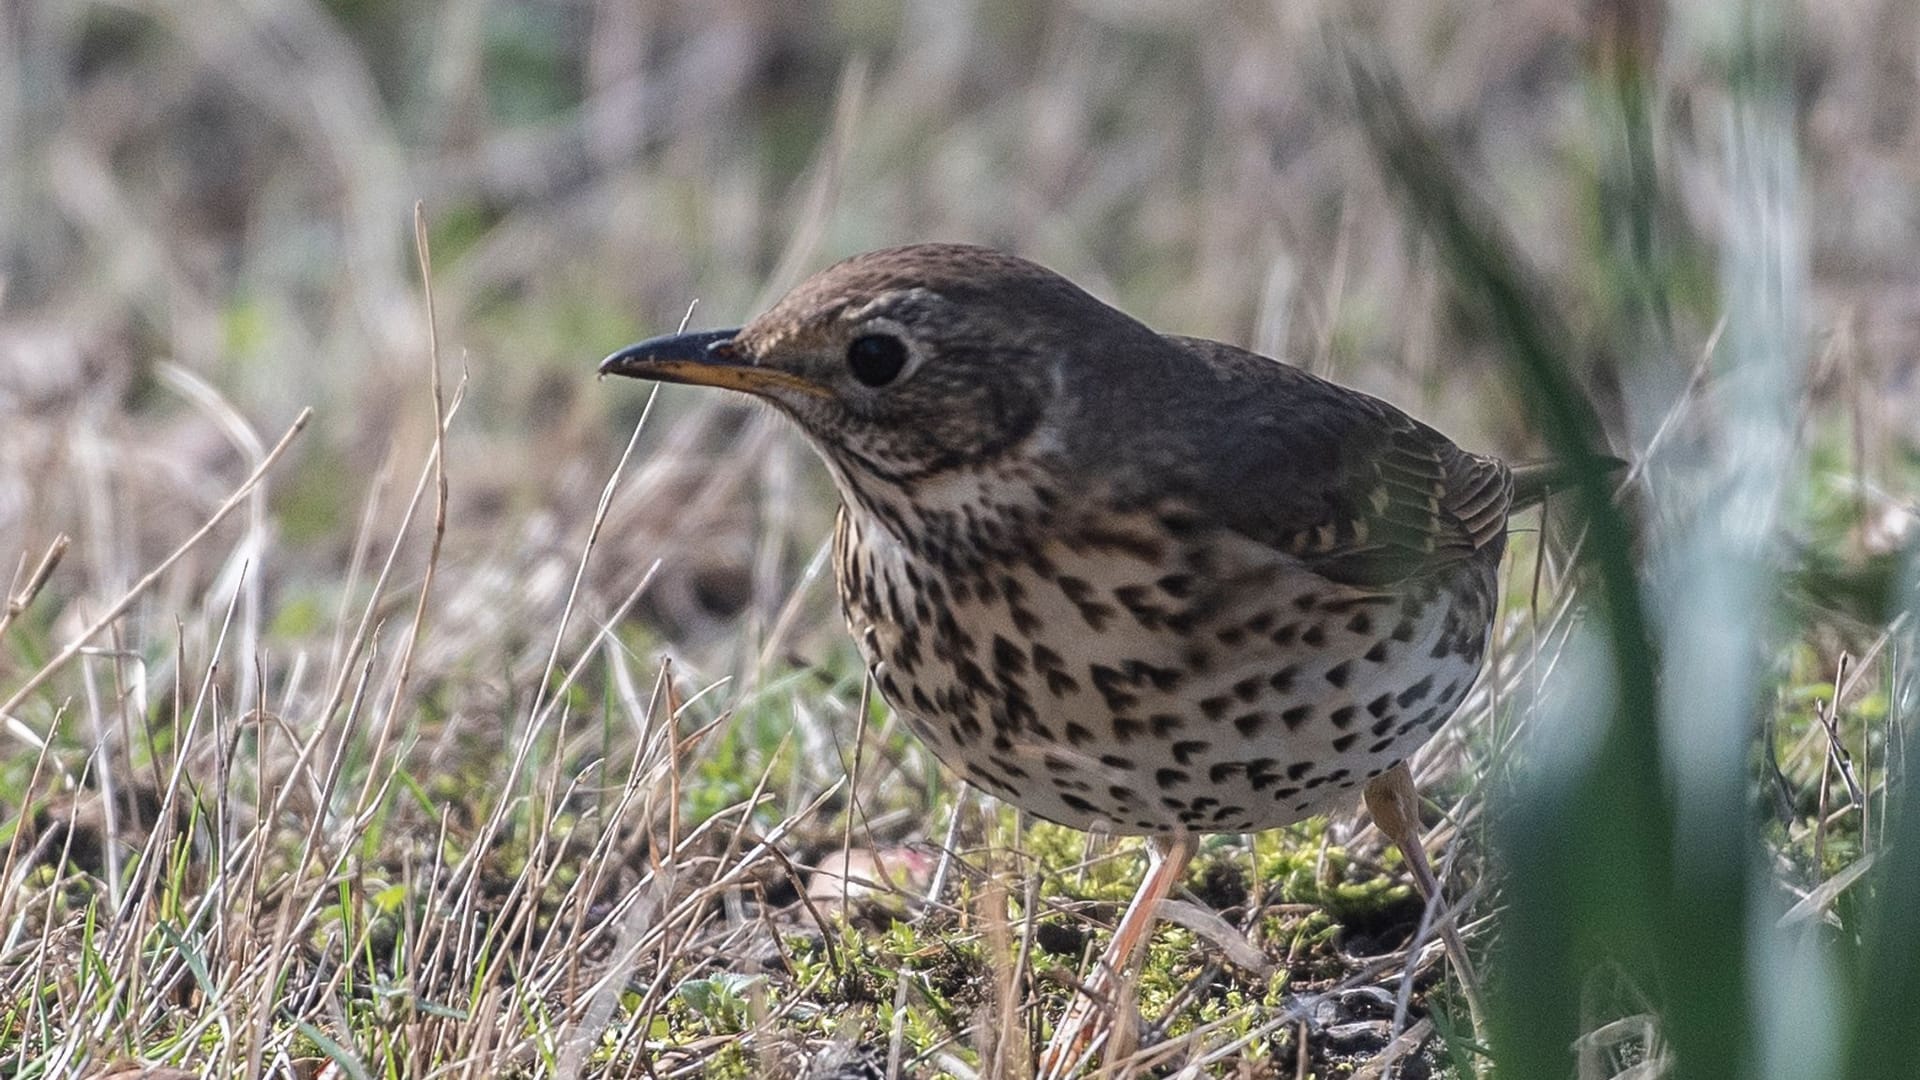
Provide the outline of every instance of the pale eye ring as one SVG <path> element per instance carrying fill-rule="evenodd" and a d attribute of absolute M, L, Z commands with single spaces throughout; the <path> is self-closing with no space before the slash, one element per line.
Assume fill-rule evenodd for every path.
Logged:
<path fill-rule="evenodd" d="M 846 347 L 846 358 L 850 372 L 859 383 L 872 388 L 883 387 L 895 381 L 906 368 L 910 355 L 906 344 L 894 334 L 880 332 L 862 334 L 852 339 Z"/>

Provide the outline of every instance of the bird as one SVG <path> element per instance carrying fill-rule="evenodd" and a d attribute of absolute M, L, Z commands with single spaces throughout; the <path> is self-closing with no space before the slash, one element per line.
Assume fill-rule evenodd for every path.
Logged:
<path fill-rule="evenodd" d="M 795 423 L 826 465 L 841 501 L 832 539 L 840 608 L 879 693 L 952 773 L 1030 814 L 1074 828 L 1150 837 L 1148 872 L 1117 928 L 1095 981 L 1110 987 L 1136 962 L 1159 904 L 1182 879 L 1200 834 L 1266 831 L 1350 805 L 1359 794 L 1431 899 L 1440 889 L 1425 855 L 1408 758 L 1447 722 L 1473 685 L 1489 645 L 1509 514 L 1542 494 L 1559 473 L 1470 452 L 1387 402 L 1230 344 L 1158 332 L 1035 262 L 988 247 L 928 242 L 859 254 L 817 272 L 743 327 L 655 336 L 607 356 L 600 374 L 738 390 L 766 402 Z M 1100 1050 L 1115 1025 L 1095 994 L 1077 1000 L 1048 1048 L 1055 1072 Z"/>

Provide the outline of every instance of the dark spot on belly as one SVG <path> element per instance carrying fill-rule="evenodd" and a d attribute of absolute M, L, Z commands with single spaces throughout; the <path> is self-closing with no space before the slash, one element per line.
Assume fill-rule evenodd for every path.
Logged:
<path fill-rule="evenodd" d="M 1023 676 L 1029 667 L 1026 653 L 1005 636 L 996 634 L 994 638 L 992 657 L 993 665 L 996 672 L 1008 676 Z"/>
<path fill-rule="evenodd" d="M 1238 762 L 1222 762 L 1214 765 L 1209 769 L 1208 776 L 1210 782 L 1217 784 L 1224 783 L 1236 773 L 1243 773 L 1246 767 L 1244 763 Z"/>
<path fill-rule="evenodd" d="M 899 643 L 891 659 L 909 674 L 916 670 L 922 658 L 920 627 L 915 622 L 906 622 L 900 625 Z"/>
<path fill-rule="evenodd" d="M 1130 660 L 1126 666 L 1126 675 L 1130 682 L 1136 686 L 1143 682 L 1151 683 L 1155 689 L 1164 693 L 1170 693 L 1177 689 L 1183 680 L 1183 673 L 1179 668 L 1158 666 L 1141 660 Z"/>
<path fill-rule="evenodd" d="M 962 657 L 954 666 L 955 676 L 963 688 L 976 693 L 987 694 L 993 691 L 994 685 L 980 666 L 969 657 Z"/>
<path fill-rule="evenodd" d="M 1113 592 L 1115 600 L 1132 615 L 1142 627 L 1150 630 L 1159 628 L 1171 613 L 1155 603 L 1150 587 L 1143 584 L 1131 584 L 1116 588 Z"/>
<path fill-rule="evenodd" d="M 1401 692 L 1395 699 L 1401 708 L 1406 708 L 1423 699 L 1431 692 L 1433 677 L 1429 674 Z"/>
<path fill-rule="evenodd" d="M 1034 668 L 1041 671 L 1064 668 L 1064 661 L 1058 653 L 1043 643 L 1036 641 L 1032 644 L 1030 651 Z"/>
<path fill-rule="evenodd" d="M 965 771 L 971 779 L 980 784 L 996 791 L 1010 791 L 1010 786 L 998 776 L 988 771 L 976 761 L 968 761 L 964 763 Z"/>
<path fill-rule="evenodd" d="M 1119 671 L 1101 664 L 1092 664 L 1088 671 L 1093 684 L 1103 697 L 1109 709 L 1117 712 L 1127 709 L 1138 703 L 1139 697 L 1126 689 L 1131 683 Z"/>

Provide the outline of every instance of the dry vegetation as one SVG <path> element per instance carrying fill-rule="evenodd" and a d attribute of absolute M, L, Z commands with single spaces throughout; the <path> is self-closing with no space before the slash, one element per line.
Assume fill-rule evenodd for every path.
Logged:
<path fill-rule="evenodd" d="M 1030 823 L 959 788 L 866 692 L 822 572 L 832 493 L 798 439 L 772 416 L 693 392 L 596 385 L 597 357 L 681 317 L 727 325 L 833 256 L 916 239 L 992 242 L 1043 261 L 1160 328 L 1251 344 L 1400 402 L 1471 446 L 1522 458 L 1561 446 L 1537 360 L 1579 376 L 1616 448 L 1633 453 L 1634 547 L 1517 533 L 1495 667 L 1420 768 L 1463 925 L 1488 956 L 1491 1029 L 1475 1033 L 1400 868 L 1358 815 L 1203 847 L 1179 926 L 1161 929 L 1138 991 L 1147 1076 L 1902 1077 L 1920 991 L 1920 814 L 1899 815 L 1913 716 L 1914 359 L 1920 347 L 1920 9 L 1905 0 L 1657 5 L 1646 3 L 1200 4 L 1192 15 L 1133 0 L 955 5 L 303 0 L 27 0 L 0 13 L 0 556 L 13 560 L 0 647 L 0 1076 L 548 1076 L 1019 1076 L 1139 873 L 1138 848 Z M 1413 131 L 1386 85 L 1353 79 L 1346 48 L 1410 91 Z M 1609 566 L 1638 573 L 1646 613 L 1626 609 Z"/>

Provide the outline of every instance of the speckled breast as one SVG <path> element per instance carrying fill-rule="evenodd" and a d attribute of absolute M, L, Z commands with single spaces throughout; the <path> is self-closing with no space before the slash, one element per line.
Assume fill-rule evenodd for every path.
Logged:
<path fill-rule="evenodd" d="M 845 615 L 881 693 L 947 766 L 994 795 L 1054 822 L 1127 834 L 1254 831 L 1291 823 L 1349 801 L 1355 788 L 1410 755 L 1450 718 L 1476 675 L 1490 626 L 1494 568 L 1476 562 L 1456 564 L 1390 591 L 1356 589 L 1327 580 L 1276 550 L 1224 531 L 1170 533 L 1148 514 L 1109 519 L 963 570 L 932 565 L 859 510 L 846 509 L 836 530 L 836 560 Z"/>

